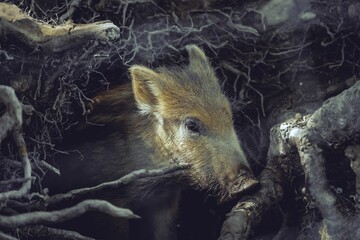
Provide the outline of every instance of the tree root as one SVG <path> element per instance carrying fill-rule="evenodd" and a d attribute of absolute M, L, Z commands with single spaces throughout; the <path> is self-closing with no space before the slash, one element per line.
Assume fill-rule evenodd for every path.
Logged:
<path fill-rule="evenodd" d="M 97 10 L 105 12 L 103 19 L 110 19 L 121 28 L 122 39 L 103 52 L 97 51 L 100 42 L 114 41 L 119 35 L 119 29 L 108 21 L 81 25 L 67 23 L 60 26 L 53 26 L 34 20 L 12 5 L 0 3 L 0 35 L 8 45 L 0 53 L 4 60 L 2 64 L 7 71 L 2 72 L 3 78 L 10 76 L 9 83 L 18 85 L 17 93 L 24 92 L 33 101 L 51 104 L 49 110 L 56 110 L 57 116 L 52 118 L 47 109 L 41 109 L 34 104 L 42 121 L 58 131 L 53 135 L 40 123 L 40 138 L 32 138 L 40 144 L 53 148 L 52 139 L 61 135 L 64 128 L 70 128 L 72 123 L 60 128 L 57 123 L 64 120 L 72 110 L 66 100 L 78 101 L 85 115 L 87 98 L 83 91 L 91 73 L 100 75 L 101 81 L 108 83 L 106 71 L 114 65 L 127 66 L 136 60 L 148 64 L 157 64 L 156 59 L 170 56 L 179 51 L 189 42 L 201 45 L 221 61 L 217 70 L 222 73 L 224 80 L 223 85 L 231 89 L 239 102 L 260 99 L 261 108 L 259 112 L 266 113 L 266 101 L 274 96 L 259 87 L 269 84 L 278 86 L 281 90 L 294 89 L 293 94 L 304 81 L 293 81 L 304 72 L 320 71 L 334 76 L 329 82 L 339 77 L 336 82 L 358 71 L 358 43 L 359 3 L 328 1 L 309 2 L 285 1 L 281 4 L 294 3 L 282 12 L 292 12 L 284 21 L 289 23 L 270 28 L 269 16 L 272 12 L 263 7 L 255 7 L 259 3 L 242 4 L 229 3 L 235 8 L 208 9 L 210 4 L 218 5 L 226 1 L 200 1 L 200 7 L 193 7 L 193 1 L 181 1 L 186 5 L 167 4 L 168 8 L 157 6 L 158 1 L 136 1 L 100 0 Z M 341 235 L 343 230 L 356 229 L 357 217 L 346 218 L 337 205 L 336 199 L 328 186 L 324 173 L 324 158 L 322 152 L 325 146 L 342 148 L 358 139 L 359 123 L 358 101 L 349 101 L 347 94 L 346 100 L 336 99 L 344 105 L 323 106 L 317 117 L 312 117 L 316 122 L 299 118 L 273 128 L 272 141 L 267 167 L 260 176 L 262 187 L 255 195 L 243 199 L 234 208 L 223 228 L 223 235 L 235 233 L 233 238 L 247 238 L 255 225 L 261 221 L 266 212 L 282 199 L 293 178 L 302 174 L 297 173 L 301 158 L 309 188 L 324 216 L 323 236 L 328 236 L 335 232 Z M 85 5 L 85 1 L 73 0 L 66 4 L 65 12 L 60 10 L 59 21 L 70 19 L 77 14 L 77 10 Z M 0 117 L 0 142 L 15 126 L 14 118 L 7 111 Z M 17 185 L 28 184 L 33 177 L 21 177 L 12 182 Z M 303 134 L 301 141 L 290 139 L 285 133 Z M 99 13 L 92 11 L 91 17 L 81 16 L 86 22 L 92 22 Z M 9 207 L 11 201 L 21 202 L 22 198 L 12 197 L 4 203 Z M 339 222 L 334 224 L 328 215 L 340 215 Z M 359 181 L 358 160 L 354 160 L 353 167 Z M 327 97 L 338 93 L 332 89 L 326 89 Z M 114 75 L 123 77 L 124 71 L 119 70 Z M 111 19 L 108 14 L 115 9 L 117 11 Z M 329 197 L 329 202 L 322 203 L 322 197 Z M 31 53 L 20 51 L 25 45 Z M 34 7 L 29 6 L 30 12 L 36 15 Z M 107 65 L 105 70 L 98 69 L 101 64 Z M 347 153 L 349 159 L 360 159 Z M 51 93 L 57 98 L 54 102 L 50 97 Z M 357 184 L 357 197 L 360 190 L 360 184 Z M 74 83 L 79 78 L 87 81 Z M 18 170 L 24 166 L 18 161 Z M 89 48 L 82 46 L 90 41 Z M 314 20 L 303 17 L 312 15 Z M 32 151 L 39 152 L 40 146 Z M 67 51 L 74 48 L 80 51 Z M 346 121 L 350 115 L 355 117 Z M 298 14 L 299 18 L 291 18 Z M 259 18 L 259 23 L 253 19 Z M 289 75 L 294 77 L 289 81 Z"/>
<path fill-rule="evenodd" d="M 345 150 L 345 155 L 350 161 L 350 165 L 356 175 L 356 187 L 355 202 L 355 206 L 358 212 L 360 209 L 360 145 L 350 145 L 352 146 L 348 146 Z"/>
<path fill-rule="evenodd" d="M 12 216 L 1 216 L 0 221 L 0 226 L 6 228 L 16 228 L 30 225 L 43 224 L 59 223 L 75 217 L 79 216 L 88 211 L 100 211 L 115 217 L 119 217 L 131 219 L 141 218 L 134 214 L 131 210 L 117 207 L 104 200 L 86 200 L 72 207 L 67 208 L 60 210 L 50 212 L 42 211 L 26 213 L 16 215 Z"/>
<path fill-rule="evenodd" d="M 4 201 L 8 199 L 16 199 L 20 198 L 29 192 L 31 185 L 31 166 L 28 155 L 26 147 L 25 141 L 22 135 L 21 129 L 23 121 L 22 120 L 22 109 L 21 104 L 17 98 L 13 89 L 9 87 L 5 86 L 0 86 L 0 102 L 4 103 L 7 109 L 6 113 L 0 118 L 0 122 L 2 126 L 0 134 L 0 142 L 4 139 L 7 134 L 11 130 L 13 139 L 18 149 L 19 155 L 22 162 L 24 175 L 23 178 L 22 185 L 19 190 L 13 190 L 1 193 L 0 194 L 0 201 Z"/>
<path fill-rule="evenodd" d="M 263 217 L 269 209 L 273 208 L 276 203 L 282 200 L 286 186 L 292 185 L 289 182 L 297 176 L 301 174 L 299 170 L 301 168 L 298 155 L 294 154 L 289 154 L 285 156 L 271 157 L 266 167 L 260 175 L 259 180 L 261 184 L 261 188 L 254 194 L 243 198 L 231 211 L 227 216 L 228 217 L 223 226 L 220 239 L 228 240 L 231 239 L 246 239 L 251 235 L 253 227 L 260 223 Z"/>
<path fill-rule="evenodd" d="M 1 184 L 11 185 L 20 183 L 21 187 L 17 190 L 10 190 L 0 193 L 0 200 L 3 209 L 12 200 L 21 199 L 27 195 L 31 188 L 32 178 L 32 170 L 26 146 L 21 127 L 23 122 L 22 115 L 22 106 L 15 94 L 15 91 L 10 87 L 4 86 L 0 86 L 0 102 L 6 106 L 6 110 L 0 119 L 1 126 L 0 139 L 0 143 L 10 132 L 14 142 L 18 149 L 18 154 L 21 159 L 24 173 L 22 178 L 13 179 L 1 181 Z M 12 229 L 31 225 L 57 223 L 76 217 L 86 212 L 95 210 L 103 212 L 115 217 L 130 218 L 140 218 L 131 211 L 132 210 L 117 207 L 106 201 L 100 200 L 85 200 L 75 206 L 60 210 L 48 212 L 44 211 L 38 211 L 30 212 L 8 216 L 0 215 L 0 228 Z M 118 182 L 111 184 L 103 184 L 87 192 L 96 191 L 113 185 L 117 185 L 127 183 L 137 178 L 149 175 L 156 175 L 173 172 L 179 169 L 160 169 L 162 170 L 149 171 L 141 170 L 137 172 L 130 174 L 123 178 Z M 13 237 L 4 233 L 0 232 L 1 239 L 14 239 Z M 58 196 L 52 199 L 59 200 Z M 28 196 L 30 200 L 32 196 Z"/>
<path fill-rule="evenodd" d="M 76 232 L 67 230 L 52 228 L 41 225 L 37 225 L 33 226 L 30 226 L 19 230 L 22 234 L 32 236 L 36 236 L 36 240 L 49 240 L 47 239 L 56 240 L 96 240 L 93 238 L 87 237 L 80 234 Z"/>
<path fill-rule="evenodd" d="M 4 86 L 0 86 L 0 102 L 6 106 L 6 110 L 0 119 L 1 126 L 0 139 L 0 143 L 10 133 L 12 133 L 12 137 L 18 149 L 20 159 L 22 160 L 22 165 L 24 173 L 23 177 L 19 178 L 1 181 L 2 185 L 21 184 L 20 190 L 10 190 L 0 193 L 0 201 L 6 206 L 10 206 L 12 202 L 16 205 L 16 200 L 20 200 L 28 194 L 31 188 L 32 176 L 32 170 L 26 146 L 21 127 L 23 122 L 22 113 L 22 106 L 15 94 L 15 91 L 10 87 Z M 0 215 L 0 228 L 13 229 L 31 225 L 59 223 L 78 216 L 88 211 L 100 211 L 115 217 L 130 218 L 140 218 L 131 211 L 132 210 L 117 207 L 106 201 L 100 200 L 86 200 L 71 207 L 54 211 L 35 211 L 19 214 L 15 213 L 10 216 Z M 49 198 L 38 194 L 40 198 L 44 199 L 47 207 L 70 199 L 74 200 L 108 189 L 114 189 L 140 178 L 161 176 L 175 174 L 189 166 L 180 164 L 179 166 L 152 170 L 139 170 L 131 173 L 115 181 L 104 183 L 94 187 L 74 190 L 68 193 L 56 195 Z M 71 235 L 70 233 L 63 230 L 51 230 L 46 233 L 57 234 L 66 234 L 62 237 Z M 1 239 L 15 239 L 11 236 L 0 232 Z M 79 235 L 76 239 L 85 239 Z M 36 205 L 33 200 L 31 205 Z M 29 200 L 33 197 L 28 196 Z"/>
<path fill-rule="evenodd" d="M 101 42 L 114 41 L 119 38 L 119 28 L 109 21 L 104 21 L 81 25 L 82 24 L 71 24 L 69 23 L 57 26 L 53 26 L 48 24 L 37 21 L 21 11 L 19 8 L 14 5 L 4 3 L 0 3 L 0 27 L 1 37 L 10 36 L 17 39 L 32 50 L 42 50 L 47 54 L 61 52 L 83 46 L 84 43 L 92 40 L 97 40 Z"/>
<path fill-rule="evenodd" d="M 334 98 L 327 100 L 313 115 L 304 117 L 298 116 L 272 128 L 270 146 L 268 154 L 268 164 L 265 170 L 260 174 L 261 189 L 250 198 L 241 200 L 232 210 L 224 224 L 220 239 L 246 239 L 250 236 L 252 228 L 261 221 L 263 214 L 282 199 L 285 183 L 292 180 L 288 177 L 295 176 L 285 174 L 289 169 L 293 169 L 298 153 L 300 157 L 300 162 L 305 174 L 305 178 L 308 189 L 323 217 L 323 224 L 322 239 L 359 239 L 360 231 L 356 230 L 360 220 L 358 215 L 351 217 L 340 208 L 336 197 L 330 188 L 325 175 L 325 159 L 322 152 L 324 147 L 343 148 L 349 144 L 359 142 L 360 132 L 360 109 L 354 106 L 360 106 L 360 81 Z M 351 149 L 347 149 L 349 155 Z M 281 161 L 288 158 L 286 162 Z M 275 171 L 270 174 L 271 169 Z M 359 172 L 355 171 L 358 177 Z M 355 164 L 354 168 L 358 169 Z"/>
<path fill-rule="evenodd" d="M 63 194 L 59 194 L 51 196 L 50 198 L 46 200 L 46 204 L 49 206 L 68 201 L 69 200 L 75 200 L 85 196 L 89 196 L 100 192 L 109 189 L 116 189 L 131 182 L 141 178 L 150 177 L 165 176 L 169 174 L 179 174 L 182 170 L 186 169 L 189 165 L 183 164 L 176 166 L 150 170 L 143 169 L 137 170 L 126 175 L 117 180 L 103 183 L 93 187 L 83 188 L 72 190 L 69 192 Z"/>

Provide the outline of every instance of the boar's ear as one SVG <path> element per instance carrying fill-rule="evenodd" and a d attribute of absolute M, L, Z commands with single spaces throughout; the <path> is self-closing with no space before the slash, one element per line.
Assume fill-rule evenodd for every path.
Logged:
<path fill-rule="evenodd" d="M 194 68 L 205 67 L 210 68 L 210 64 L 208 59 L 205 54 L 204 51 L 197 46 L 193 44 L 189 45 L 186 46 L 187 53 L 188 51 L 190 66 L 196 67 Z"/>
<path fill-rule="evenodd" d="M 135 65 L 129 68 L 131 78 L 134 95 L 135 99 L 140 110 L 144 113 L 150 113 L 153 111 L 154 107 L 157 103 L 157 97 L 160 93 L 159 89 L 159 85 L 160 75 L 151 69 L 143 66 Z"/>

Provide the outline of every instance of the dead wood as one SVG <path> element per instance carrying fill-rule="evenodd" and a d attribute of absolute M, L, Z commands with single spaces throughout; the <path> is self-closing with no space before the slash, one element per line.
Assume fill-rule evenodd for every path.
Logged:
<path fill-rule="evenodd" d="M 2 38 L 12 38 L 16 39 L 32 50 L 43 51 L 49 53 L 54 52 L 56 53 L 82 46 L 86 41 L 96 40 L 102 42 L 113 41 L 119 38 L 119 28 L 109 21 L 105 21 L 82 25 L 83 24 L 73 24 L 69 23 L 55 26 L 40 22 L 30 17 L 14 5 L 4 3 L 0 3 L 0 32 Z"/>

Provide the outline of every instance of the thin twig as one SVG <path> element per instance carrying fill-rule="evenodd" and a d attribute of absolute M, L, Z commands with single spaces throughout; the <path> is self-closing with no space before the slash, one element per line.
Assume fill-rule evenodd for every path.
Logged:
<path fill-rule="evenodd" d="M 52 172 L 56 174 L 56 175 L 60 175 L 60 170 L 53 166 L 43 160 L 36 161 L 37 164 L 39 164 L 39 166 Z"/>
<path fill-rule="evenodd" d="M 53 205 L 63 201 L 72 200 L 79 197 L 87 195 L 96 193 L 106 189 L 115 189 L 120 186 L 125 185 L 137 179 L 148 177 L 154 177 L 169 174 L 186 169 L 190 165 L 183 164 L 175 166 L 157 169 L 150 170 L 142 169 L 134 171 L 124 176 L 117 180 L 103 183 L 93 187 L 84 188 L 76 189 L 64 194 L 58 194 L 50 197 L 47 201 L 48 205 Z"/>

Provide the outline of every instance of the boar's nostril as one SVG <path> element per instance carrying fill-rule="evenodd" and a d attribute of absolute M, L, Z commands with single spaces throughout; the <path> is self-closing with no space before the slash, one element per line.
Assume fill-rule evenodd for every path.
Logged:
<path fill-rule="evenodd" d="M 238 175 L 234 180 L 229 188 L 230 199 L 238 196 L 259 186 L 259 181 L 255 179 L 253 175 L 249 172 L 251 171 L 243 171 L 238 174 Z"/>

